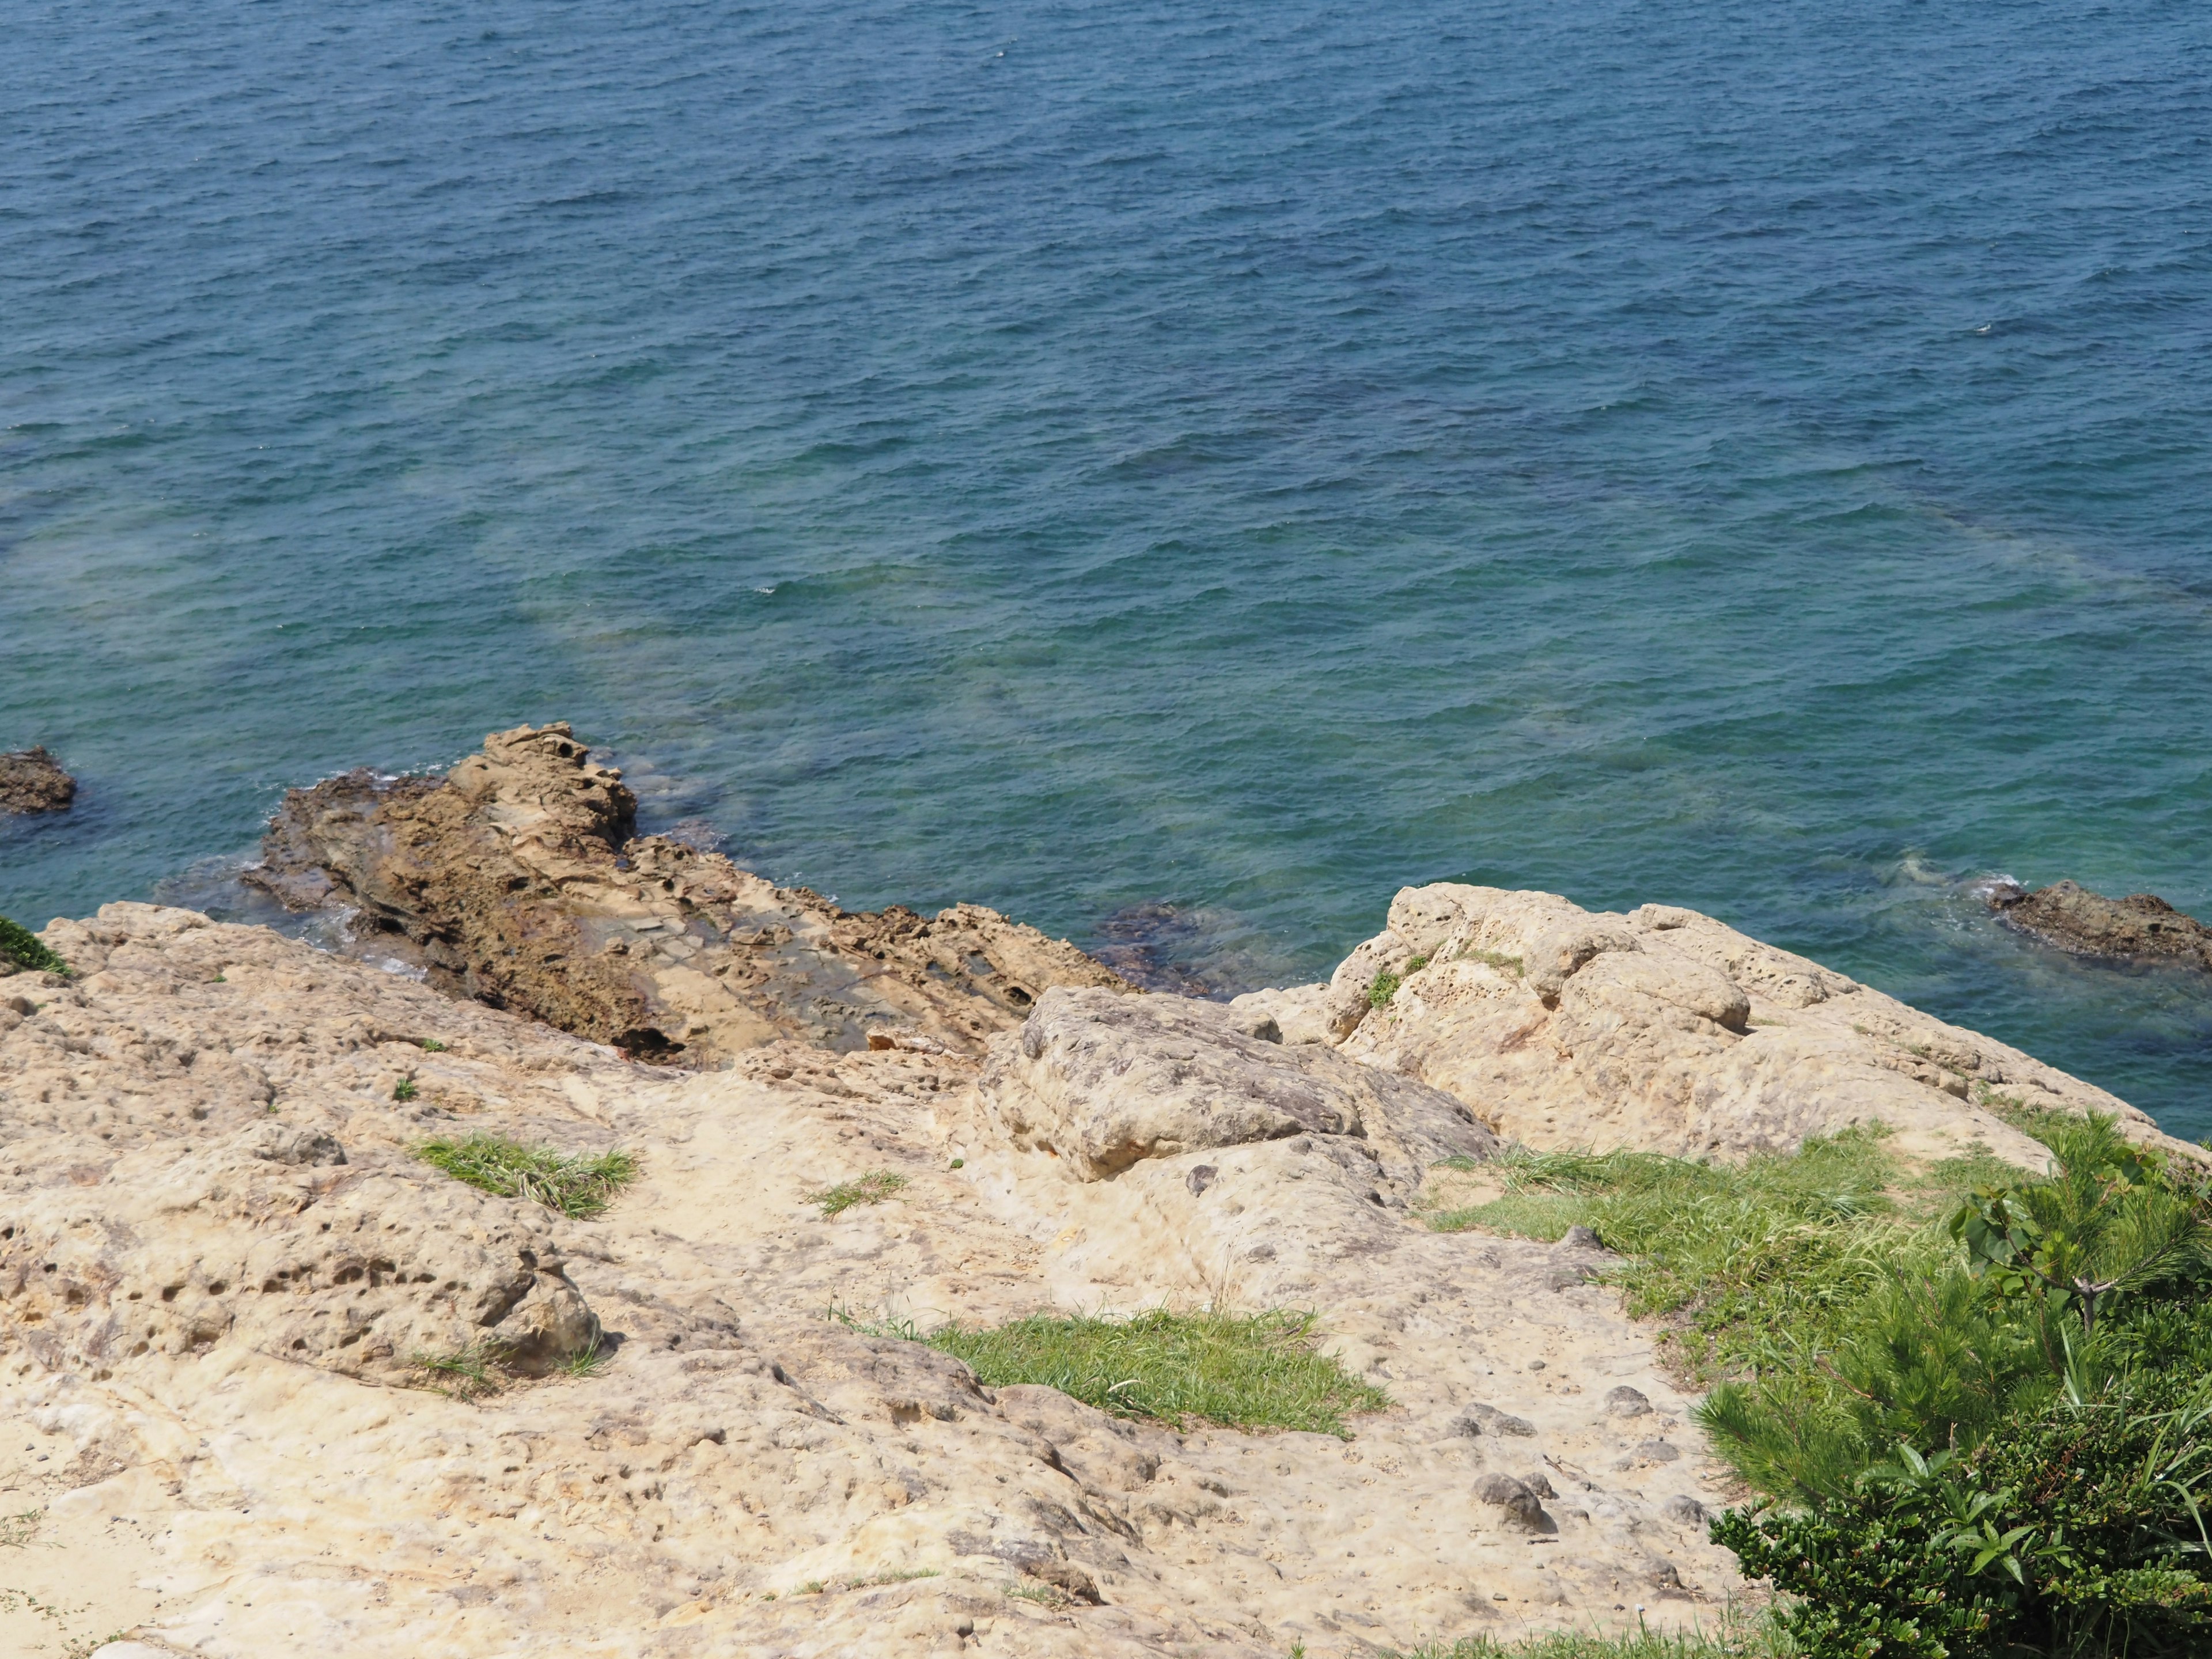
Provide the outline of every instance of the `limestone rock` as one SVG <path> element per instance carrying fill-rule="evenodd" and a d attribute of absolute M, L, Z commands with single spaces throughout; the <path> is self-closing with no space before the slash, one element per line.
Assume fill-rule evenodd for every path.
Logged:
<path fill-rule="evenodd" d="M 0 813 L 30 814 L 65 810 L 72 804 L 76 788 L 76 780 L 62 768 L 56 757 L 40 745 L 27 750 L 0 753 Z"/>
<path fill-rule="evenodd" d="M 1252 1039 L 1210 1004 L 1125 1036 L 1141 1065 L 1162 1042 L 1260 1051 L 1307 1087 L 1345 1088 L 1364 1134 L 1314 1133 L 1141 1159 L 1109 1181 L 1075 1181 L 1066 1159 L 1009 1140 L 976 1087 L 979 1061 L 939 1046 L 835 1052 L 783 1039 L 702 1074 L 630 1063 L 606 1048 L 270 933 L 148 905 L 118 905 L 46 932 L 81 972 L 38 987 L 0 1049 L 0 1514 L 45 1516 L 10 1573 L 100 1623 L 50 1632 L 53 1643 L 116 1632 L 162 1653 L 693 1656 L 986 1650 L 1022 1659 L 1257 1658 L 1540 1627 L 1624 1629 L 1667 1501 L 1698 1492 L 1691 1457 L 1616 1478 L 1617 1433 L 1584 1395 L 1628 1381 L 1688 1422 L 1650 1340 L 1603 1286 L 1547 1285 L 1551 1246 L 1428 1231 L 1370 1155 L 1397 1127 L 1405 1085 L 1325 1052 Z M 1316 1338 L 1393 1401 L 1339 1438 L 1121 1420 L 1038 1385 L 989 1389 L 953 1358 L 884 1329 L 1207 1304 L 1319 1310 Z M 422 1138 L 479 1131 L 577 1152 L 625 1147 L 642 1173 L 604 1216 L 579 1221 L 462 1186 L 412 1156 Z M 1555 1561 L 1530 1563 L 1521 1517 L 1474 1491 L 1499 1445 L 1573 1476 Z M 1726 1553 L 1668 1528 L 1680 1577 L 1715 1601 L 1740 1589 Z M 877 1169 L 905 1177 L 895 1197 L 825 1219 L 808 1194 Z M 478 1393 L 412 1363 L 496 1343 L 509 1363 Z M 1466 1439 L 1449 1426 L 1479 1398 L 1533 1431 L 1508 1441 Z M 596 1330 L 603 1360 L 586 1376 L 550 1361 Z M 1688 1629 L 1704 1603 L 1650 1608 L 1654 1629 Z"/>
<path fill-rule="evenodd" d="M 1988 900 L 2007 924 L 2076 955 L 2122 961 L 2163 963 L 2212 972 L 2212 929 L 2153 894 L 2136 894 L 2116 900 L 2086 890 L 2069 879 L 2030 892 L 2008 882 L 1990 888 Z"/>
<path fill-rule="evenodd" d="M 1906 1156 L 1935 1159 L 1982 1144 L 2016 1164 L 2041 1168 L 2045 1151 L 2004 1120 L 2021 1107 L 2112 1113 L 2132 1138 L 2195 1155 L 2125 1102 L 1982 1035 L 1942 1024 L 1871 988 L 1686 909 L 1649 904 L 1624 915 L 1593 915 L 1555 895 L 1441 883 L 1399 893 L 1384 933 L 1353 951 L 1332 981 L 1332 1006 L 1351 1030 L 1340 1052 L 1451 1092 L 1502 1135 L 1539 1147 L 1624 1146 L 1686 1157 L 1740 1158 L 1861 1124 L 1886 1124 Z M 1382 1006 L 1350 994 L 1387 967 L 1404 979 Z"/>
<path fill-rule="evenodd" d="M 1292 1048 L 1249 1032 L 1232 1009 L 1178 997 L 1059 988 L 1046 993 L 1014 1042 L 995 1050 L 981 1079 L 982 1096 L 1014 1146 L 1049 1150 L 1085 1182 L 1111 1178 L 1139 1161 L 1309 1133 L 1358 1139 L 1401 1190 L 1416 1190 L 1427 1164 L 1450 1156 L 1487 1157 L 1496 1142 L 1464 1107 L 1435 1090 L 1346 1061 L 1323 1048 Z"/>
<path fill-rule="evenodd" d="M 1301 986 L 1248 993 L 1231 999 L 1227 1006 L 1233 1012 L 1250 1022 L 1245 1028 L 1260 1036 L 1271 1025 L 1275 1034 L 1272 1040 L 1294 1045 L 1320 1044 L 1333 1042 L 1328 1013 L 1329 986 L 1322 982 Z"/>
<path fill-rule="evenodd" d="M 349 773 L 288 795 L 246 878 L 295 908 L 347 909 L 364 953 L 414 961 L 438 989 L 530 1015 L 640 1057 L 705 1066 L 785 1037 L 850 1050 L 895 1031 L 971 1052 L 1024 1017 L 1043 989 L 1060 983 L 1126 988 L 1117 975 L 1073 947 L 977 905 L 956 905 L 929 919 L 896 905 L 879 914 L 849 913 L 807 889 L 779 889 L 719 854 L 670 837 L 634 837 L 635 799 L 616 770 L 596 763 L 565 723 L 495 733 L 441 780 Z"/>

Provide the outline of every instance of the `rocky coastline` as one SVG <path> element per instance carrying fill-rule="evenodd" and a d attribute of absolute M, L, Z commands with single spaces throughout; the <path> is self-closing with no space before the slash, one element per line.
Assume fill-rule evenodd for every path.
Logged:
<path fill-rule="evenodd" d="M 1733 1163 L 1856 1128 L 1917 1168 L 1962 1158 L 2040 1170 L 2024 1115 L 2106 1113 L 2140 1146 L 2196 1156 L 2105 1091 L 1696 913 L 1663 905 L 1591 914 L 1554 895 L 1446 884 L 1406 889 L 1328 981 L 1215 1001 L 1142 992 L 1076 948 L 979 906 L 857 914 L 635 825 L 635 800 L 564 725 L 501 732 L 441 780 L 346 775 L 288 796 L 252 879 L 294 908 L 345 911 L 363 960 L 177 908 L 118 902 L 36 935 L 64 969 L 24 965 L 0 981 L 0 1407 L 23 1434 L 0 1445 L 0 1509 L 36 1516 L 39 1571 L 125 1637 L 104 1654 L 607 1654 L 1358 1655 L 1529 1630 L 1700 1630 L 1756 1594 L 1702 1522 L 1742 1491 L 1705 1442 L 1692 1389 L 1603 1275 L 1613 1260 L 1586 1228 L 1552 1243 L 1426 1224 L 1514 1148 L 1613 1147 Z M 1338 1436 L 1118 1416 L 1036 1383 L 993 1387 L 914 1332 L 1156 1308 L 1311 1310 L 1329 1354 L 1389 1401 Z M 589 1160 L 620 1149 L 638 1175 L 600 1213 L 479 1190 L 424 1161 L 424 1146 L 467 1134 Z M 450 1387 L 478 1355 L 497 1354 L 496 1387 Z M 824 1193 L 866 1181 L 876 1199 L 840 1208 Z"/>
<path fill-rule="evenodd" d="M 2069 879 L 2032 891 L 2008 880 L 1992 884 L 1986 900 L 2006 925 L 2074 955 L 2112 962 L 2171 966 L 2212 973 L 2212 929 L 2154 894 L 2135 894 L 2117 900 L 2092 891 Z"/>
<path fill-rule="evenodd" d="M 68 810 L 75 799 L 77 781 L 62 767 L 58 760 L 41 745 L 25 750 L 0 753 L 0 813 L 27 815 Z"/>

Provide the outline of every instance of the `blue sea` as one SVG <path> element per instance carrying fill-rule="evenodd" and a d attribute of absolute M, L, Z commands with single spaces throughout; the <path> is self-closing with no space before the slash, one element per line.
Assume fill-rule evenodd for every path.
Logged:
<path fill-rule="evenodd" d="M 2172 3 L 1488 0 L 1246 3 L 329 4 L 0 4 L 0 748 L 47 743 L 82 780 L 75 812 L 0 827 L 0 911 L 32 923 L 155 893 L 217 906 L 283 789 L 345 768 L 446 766 L 498 726 L 566 718 L 632 771 L 650 828 L 688 821 L 750 866 L 865 905 L 980 901 L 1214 991 L 1323 974 L 1407 883 L 1447 878 L 1556 890 L 1589 907 L 1690 904 L 2105 1084 L 2190 1137 L 2212 1133 L 2212 987 L 2069 960 L 1999 929 L 1972 890 L 1989 872 L 2212 902 L 2212 10 Z"/>

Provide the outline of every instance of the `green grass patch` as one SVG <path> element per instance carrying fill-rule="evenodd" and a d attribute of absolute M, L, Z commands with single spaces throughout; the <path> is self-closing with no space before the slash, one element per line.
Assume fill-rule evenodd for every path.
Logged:
<path fill-rule="evenodd" d="M 1402 975 L 1387 969 L 1378 972 L 1370 983 L 1366 995 L 1370 1007 L 1381 1008 L 1390 1002 L 1402 982 Z"/>
<path fill-rule="evenodd" d="M 503 1352 L 497 1343 L 480 1342 L 454 1352 L 441 1354 L 418 1352 L 411 1357 L 410 1364 L 423 1376 L 428 1386 L 456 1399 L 472 1400 L 498 1393 L 505 1382 L 498 1369 Z"/>
<path fill-rule="evenodd" d="M 1505 1643 L 1484 1635 L 1448 1644 L 1435 1644 L 1392 1656 L 1392 1659 L 1796 1659 L 1801 1650 L 1771 1620 L 1735 1617 L 1723 1613 L 1712 1630 L 1675 1634 L 1644 1630 L 1628 1634 L 1611 1636 L 1557 1631 Z"/>
<path fill-rule="evenodd" d="M 1178 1425 L 1193 1419 L 1247 1431 L 1290 1430 L 1350 1437 L 1346 1416 L 1387 1409 L 1389 1397 L 1382 1390 L 1353 1376 L 1319 1349 L 1314 1314 L 1281 1311 L 1249 1316 L 1155 1310 L 1126 1319 L 1034 1316 L 994 1328 L 970 1330 L 951 1325 L 924 1337 L 910 1324 L 867 1326 L 846 1319 L 854 1328 L 921 1341 L 963 1360 L 987 1387 L 1043 1384 L 1119 1417 L 1153 1419 Z"/>
<path fill-rule="evenodd" d="M 392 1096 L 393 1101 L 403 1103 L 412 1101 L 417 1097 L 419 1091 L 414 1079 L 403 1078 L 394 1086 Z"/>
<path fill-rule="evenodd" d="M 878 1204 L 888 1200 L 908 1185 L 907 1178 L 890 1170 L 877 1170 L 808 1195 L 805 1200 L 818 1206 L 825 1218 L 832 1218 L 855 1206 Z"/>
<path fill-rule="evenodd" d="M 566 1155 L 548 1146 L 529 1146 L 502 1138 L 477 1134 L 458 1140 L 436 1139 L 417 1146 L 414 1155 L 453 1177 L 491 1194 L 533 1200 L 571 1218 L 587 1218 L 602 1213 L 619 1191 L 636 1176 L 638 1165 L 634 1156 L 617 1149 L 596 1155 Z"/>
<path fill-rule="evenodd" d="M 432 1053 L 441 1053 L 448 1051 L 448 1045 L 434 1038 L 425 1038 L 421 1040 L 419 1045 L 423 1051 Z"/>
<path fill-rule="evenodd" d="M 1480 962 L 1501 971 L 1509 972 L 1516 978 L 1525 977 L 1525 964 L 1522 957 L 1470 946 L 1461 948 L 1455 959 L 1468 959 Z"/>
<path fill-rule="evenodd" d="M 64 960 L 43 944 L 31 931 L 4 917 L 0 917 L 0 957 L 26 970 L 66 974 L 70 972 Z"/>

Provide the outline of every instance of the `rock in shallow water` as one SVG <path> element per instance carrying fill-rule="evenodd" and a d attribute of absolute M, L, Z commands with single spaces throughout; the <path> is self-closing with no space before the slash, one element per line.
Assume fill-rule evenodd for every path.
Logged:
<path fill-rule="evenodd" d="M 916 1036 L 969 1054 L 1025 1017 L 1043 989 L 1060 983 L 1127 988 L 1111 971 L 1076 949 L 977 905 L 957 905 L 928 919 L 897 905 L 877 914 L 851 913 L 807 889 L 781 889 L 690 840 L 635 835 L 635 799 L 616 769 L 597 764 L 565 723 L 495 732 L 442 780 L 349 773 L 288 794 L 246 879 L 295 909 L 348 908 L 369 953 L 418 960 L 434 988 L 523 1013 L 642 1058 L 708 1066 L 791 1036 L 839 1050 Z"/>
<path fill-rule="evenodd" d="M 2153 894 L 2138 894 L 2116 899 L 2097 894 L 2068 879 L 2031 892 L 2007 881 L 1990 887 L 1987 900 L 2007 924 L 2075 955 L 2124 961 L 2169 963 L 2212 972 L 2212 929 Z"/>
<path fill-rule="evenodd" d="M 0 754 L 0 813 L 30 814 L 64 810 L 71 805 L 76 790 L 76 781 L 42 745 L 29 750 Z"/>

